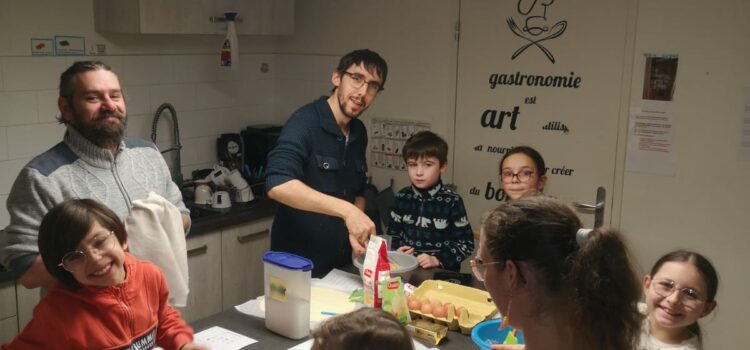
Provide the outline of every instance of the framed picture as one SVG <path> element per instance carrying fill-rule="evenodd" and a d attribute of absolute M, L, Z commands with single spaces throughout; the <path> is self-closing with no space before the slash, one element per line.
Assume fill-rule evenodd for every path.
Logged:
<path fill-rule="evenodd" d="M 675 87 L 675 83 L 678 63 L 678 58 L 676 55 L 664 56 L 653 56 L 647 55 L 646 58 L 643 94 L 642 99 L 649 100 L 672 101 Z"/>
<path fill-rule="evenodd" d="M 48 38 L 31 38 L 31 56 L 52 56 L 55 54 L 54 49 L 54 39 Z"/>
<path fill-rule="evenodd" d="M 85 55 L 85 41 L 84 37 L 72 36 L 55 36 L 55 54 L 59 56 L 80 56 Z"/>

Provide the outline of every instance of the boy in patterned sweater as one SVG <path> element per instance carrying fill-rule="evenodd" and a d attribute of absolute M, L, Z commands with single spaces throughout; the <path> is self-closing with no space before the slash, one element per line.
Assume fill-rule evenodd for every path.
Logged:
<path fill-rule="evenodd" d="M 412 184 L 398 192 L 391 212 L 387 233 L 393 237 L 391 245 L 399 251 L 416 256 L 420 267 L 427 269 L 440 267 L 449 270 L 458 271 L 462 261 L 470 255 L 474 248 L 473 234 L 461 197 L 443 184 L 440 177 L 448 168 L 447 159 L 448 145 L 441 137 L 429 131 L 421 131 L 409 138 L 403 148 L 403 157 L 407 164 L 408 174 Z"/>

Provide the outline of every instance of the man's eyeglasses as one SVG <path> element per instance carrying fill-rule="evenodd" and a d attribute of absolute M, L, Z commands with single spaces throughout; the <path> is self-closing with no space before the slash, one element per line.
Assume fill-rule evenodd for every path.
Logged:
<path fill-rule="evenodd" d="M 705 301 L 701 295 L 700 292 L 692 288 L 687 287 L 678 289 L 674 281 L 666 279 L 662 280 L 656 280 L 651 283 L 651 286 L 654 292 L 660 296 L 666 298 L 670 297 L 676 290 L 678 293 L 679 301 L 685 306 L 691 309 L 693 309 Z"/>
<path fill-rule="evenodd" d="M 509 183 L 513 181 L 513 177 L 517 177 L 520 182 L 527 182 L 532 176 L 535 172 L 529 169 L 524 169 L 516 173 L 515 173 L 510 170 L 503 170 L 501 173 L 501 178 L 502 182 Z"/>
<path fill-rule="evenodd" d="M 370 94 L 376 94 L 384 89 L 380 83 L 376 81 L 369 81 L 369 82 L 364 79 L 363 75 L 356 73 L 346 72 L 345 70 L 344 74 L 349 76 L 352 82 L 353 86 L 357 89 L 361 88 L 365 84 L 367 84 L 367 92 Z"/>
<path fill-rule="evenodd" d="M 63 268 L 70 273 L 81 269 L 85 265 L 88 255 L 96 253 L 96 254 L 101 255 L 111 250 L 114 246 L 114 242 L 116 238 L 112 230 L 109 233 L 95 238 L 90 247 L 82 251 L 72 251 L 65 254 L 58 266 Z"/>
<path fill-rule="evenodd" d="M 499 264 L 503 262 L 484 262 L 478 258 L 470 260 L 470 265 L 473 273 L 476 279 L 481 282 L 484 282 L 486 273 L 487 265 Z"/>

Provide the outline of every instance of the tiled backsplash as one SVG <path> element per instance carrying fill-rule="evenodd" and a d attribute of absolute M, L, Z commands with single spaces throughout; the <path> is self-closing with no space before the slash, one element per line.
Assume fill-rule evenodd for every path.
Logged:
<path fill-rule="evenodd" d="M 304 104 L 330 92 L 331 86 L 330 75 L 337 62 L 338 57 L 326 56 L 262 54 L 241 56 L 239 71 L 230 71 L 219 68 L 217 55 L 192 55 L 114 56 L 90 57 L 0 57 L 0 230 L 8 225 L 9 220 L 6 208 L 6 200 L 12 184 L 21 168 L 33 157 L 55 145 L 62 139 L 64 127 L 56 122 L 59 75 L 77 59 L 100 59 L 111 66 L 118 75 L 125 93 L 128 116 L 128 137 L 150 139 L 153 114 L 162 102 L 171 102 L 177 111 L 183 148 L 181 153 L 182 173 L 188 178 L 192 170 L 211 166 L 216 160 L 216 138 L 222 133 L 237 132 L 248 125 L 265 123 L 282 124 L 292 112 Z M 161 117 L 157 134 L 157 145 L 164 149 L 173 143 L 170 118 Z M 268 63 L 268 72 L 260 71 L 261 63 Z"/>

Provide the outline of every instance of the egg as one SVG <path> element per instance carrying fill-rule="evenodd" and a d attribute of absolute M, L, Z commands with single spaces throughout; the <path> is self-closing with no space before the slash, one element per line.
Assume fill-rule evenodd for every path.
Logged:
<path fill-rule="evenodd" d="M 444 318 L 447 316 L 447 311 L 445 307 L 443 306 L 438 306 L 433 308 L 433 314 L 435 317 Z"/>
<path fill-rule="evenodd" d="M 410 299 L 408 302 L 408 308 L 411 310 L 421 310 L 422 303 L 416 298 L 410 298 Z"/>
<path fill-rule="evenodd" d="M 439 307 L 442 307 L 442 305 L 441 301 L 437 299 L 433 299 L 431 302 L 431 304 L 433 308 L 433 310 Z"/>
<path fill-rule="evenodd" d="M 421 310 L 420 308 L 421 313 L 426 314 L 432 314 L 433 310 L 433 308 L 431 304 L 427 303 L 423 303 L 421 306 Z"/>
<path fill-rule="evenodd" d="M 465 309 L 464 307 L 459 307 L 455 309 L 455 311 L 456 317 L 460 317 L 460 316 Z"/>

